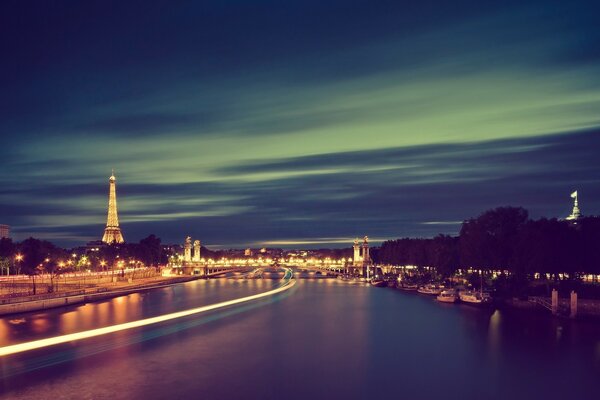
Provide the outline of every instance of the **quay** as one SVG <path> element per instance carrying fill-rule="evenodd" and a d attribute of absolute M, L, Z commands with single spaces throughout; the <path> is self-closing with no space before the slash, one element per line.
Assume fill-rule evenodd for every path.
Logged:
<path fill-rule="evenodd" d="M 104 286 L 67 291 L 55 293 L 48 293 L 0 299 L 0 315 L 5 315 L 37 311 L 42 311 L 47 309 L 67 306 L 97 301 L 163 287 L 194 280 L 202 278 L 195 276 L 180 276 L 178 277 L 160 277 L 156 279 L 147 280 L 131 284 L 122 285 L 111 288 Z"/>

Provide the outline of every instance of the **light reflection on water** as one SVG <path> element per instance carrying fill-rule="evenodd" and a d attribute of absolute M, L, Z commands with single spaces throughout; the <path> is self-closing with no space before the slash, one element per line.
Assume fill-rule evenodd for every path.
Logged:
<path fill-rule="evenodd" d="M 42 337 L 47 337 L 87 330 L 105 326 L 112 325 L 210 304 L 267 290 L 273 286 L 277 281 L 267 281 L 263 283 L 256 280 L 248 281 L 238 280 L 214 279 L 206 281 L 195 281 L 151 291 L 127 295 L 96 303 L 78 305 L 38 312 L 23 314 L 17 317 L 9 316 L 0 319 L 0 346 L 24 342 Z M 20 320 L 19 324 L 10 323 L 16 318 Z"/>
<path fill-rule="evenodd" d="M 119 333 L 100 340 L 92 340 L 30 355 L 0 361 L 3 374 L 13 373 L 20 366 L 40 369 L 3 379 L 3 388 L 13 398 L 109 398 L 114 399 L 196 398 L 200 392 L 203 398 L 280 399 L 283 392 L 288 399 L 374 398 L 551 399 L 567 395 L 571 398 L 592 398 L 600 371 L 600 326 L 594 323 L 560 320 L 512 312 L 484 310 L 468 306 L 438 304 L 432 298 L 386 289 L 344 284 L 334 280 L 302 280 L 281 298 L 231 309 L 199 318 L 190 318 L 152 328 Z M 209 303 L 267 289 L 274 282 L 267 280 L 216 280 L 140 294 L 132 303 L 126 298 L 96 305 L 94 310 L 59 312 L 54 329 L 66 330 L 91 325 L 90 318 L 102 324 L 145 313 L 156 313 L 202 301 Z M 32 318 L 25 324 L 13 325 L 0 320 L 0 334 L 4 336 L 32 326 Z"/>

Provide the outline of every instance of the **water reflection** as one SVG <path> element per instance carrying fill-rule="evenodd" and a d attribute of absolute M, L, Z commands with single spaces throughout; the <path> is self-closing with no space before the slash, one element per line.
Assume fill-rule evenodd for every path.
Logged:
<path fill-rule="evenodd" d="M 413 399 L 446 398 L 479 399 L 592 398 L 600 372 L 600 325 L 583 321 L 556 320 L 543 316 L 456 305 L 441 305 L 431 298 L 393 290 L 346 284 L 335 280 L 316 279 L 301 281 L 284 296 L 240 309 L 235 308 L 209 318 L 192 318 L 151 329 L 142 329 L 75 344 L 58 352 L 38 354 L 46 364 L 59 359 L 60 368 L 45 368 L 3 380 L 3 388 L 14 398 L 83 397 L 120 399 L 143 398 L 196 398 L 200 392 L 205 398 L 249 398 L 272 399 L 328 399 L 402 398 Z M 212 280 L 198 285 L 183 285 L 158 294 L 146 293 L 131 301 L 114 299 L 90 313 L 75 309 L 59 314 L 59 325 L 65 330 L 95 320 L 106 322 L 143 313 L 157 312 L 174 307 L 184 308 L 191 303 L 210 302 L 213 297 L 233 297 L 274 284 L 272 280 Z M 0 320 L 0 333 L 3 337 L 30 325 L 32 320 L 27 317 L 27 322 L 15 325 Z M 7 374 L 15 364 L 33 362 L 31 358 L 22 357 L 0 362 L 0 370 Z"/>
<path fill-rule="evenodd" d="M 499 310 L 495 310 L 492 314 L 489 319 L 488 336 L 488 348 L 491 359 L 495 366 L 498 364 L 501 353 L 501 332 L 500 330 L 502 322 L 502 315 Z"/>
<path fill-rule="evenodd" d="M 22 314 L 17 317 L 11 316 L 0 318 L 0 346 L 29 341 L 35 339 L 82 331 L 110 325 L 117 324 L 218 302 L 267 290 L 277 282 L 271 281 L 254 280 L 248 285 L 241 283 L 247 281 L 241 281 L 225 279 L 216 279 L 205 281 L 195 281 L 140 293 L 136 293 L 111 299 L 105 301 L 48 310 L 44 312 Z M 20 322 L 14 324 L 15 319 Z"/>

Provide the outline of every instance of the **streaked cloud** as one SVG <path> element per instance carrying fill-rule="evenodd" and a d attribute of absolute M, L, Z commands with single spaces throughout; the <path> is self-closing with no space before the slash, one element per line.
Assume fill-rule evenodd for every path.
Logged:
<path fill-rule="evenodd" d="M 7 21 L 0 29 L 17 42 L 5 52 L 7 59 L 28 60 L 15 69 L 8 62 L 0 66 L 4 117 L 0 121 L 3 195 L 0 199 L 3 223 L 11 223 L 18 238 L 37 232 L 71 244 L 100 234 L 106 213 L 106 180 L 112 168 L 116 169 L 121 220 L 129 241 L 153 232 L 169 241 L 180 241 L 188 232 L 219 245 L 267 242 L 309 246 L 366 234 L 379 238 L 457 232 L 458 222 L 491 207 L 508 204 L 527 206 L 534 215 L 559 216 L 567 213 L 569 200 L 561 196 L 579 187 L 585 211 L 597 212 L 598 135 L 600 99 L 600 34 L 595 17 L 599 5 L 583 1 L 568 4 L 556 1 L 484 3 L 469 1 L 378 5 L 371 2 L 291 2 L 268 4 L 259 3 L 179 5 L 167 16 L 159 6 L 148 5 L 141 20 L 136 8 L 123 3 L 103 19 L 86 17 L 103 12 L 86 3 L 72 5 L 71 12 L 82 17 L 75 24 L 58 5 L 40 5 L 39 16 L 17 6 L 10 14 L 25 25 Z"/>

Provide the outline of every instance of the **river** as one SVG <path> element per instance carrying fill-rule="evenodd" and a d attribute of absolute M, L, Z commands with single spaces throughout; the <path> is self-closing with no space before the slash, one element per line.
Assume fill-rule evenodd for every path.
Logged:
<path fill-rule="evenodd" d="M 292 289 L 266 299 L 171 321 L 0 358 L 2 373 L 0 397 L 14 399 L 268 399 L 369 399 L 379 398 L 410 399 L 597 399 L 600 395 L 600 322 L 572 321 L 512 311 L 483 310 L 471 306 L 442 304 L 422 295 L 328 279 L 299 279 Z M 112 325 L 219 302 L 269 290 L 278 285 L 279 281 L 267 279 L 248 280 L 217 279 L 206 281 L 195 281 L 95 303 L 37 313 L 5 317 L 0 320 L 0 346 Z"/>

